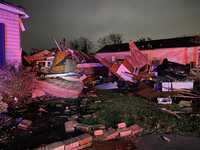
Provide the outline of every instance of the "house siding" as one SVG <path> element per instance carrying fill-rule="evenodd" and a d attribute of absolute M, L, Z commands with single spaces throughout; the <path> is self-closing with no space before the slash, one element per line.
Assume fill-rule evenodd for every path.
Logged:
<path fill-rule="evenodd" d="M 157 59 L 161 61 L 165 58 L 168 58 L 169 61 L 178 62 L 176 63 L 186 64 L 192 62 L 193 62 L 197 65 L 195 66 L 200 66 L 200 46 L 196 46 L 198 47 L 192 47 L 184 48 L 186 47 L 178 48 L 166 48 L 150 50 L 142 50 L 142 54 L 143 53 L 147 56 L 149 61 L 151 62 L 152 60 Z M 103 59 L 102 58 L 109 62 L 112 62 L 112 58 L 114 55 L 115 59 L 124 59 L 131 54 L 130 53 L 129 51 L 125 51 L 123 52 L 114 52 L 98 53 L 94 56 L 99 60 Z"/>
<path fill-rule="evenodd" d="M 21 49 L 20 42 L 21 44 L 20 36 L 20 32 L 19 19 L 19 15 L 0 9 L 0 23 L 4 23 L 5 25 L 5 55 L 6 63 L 9 64 L 13 64 L 16 66 L 18 66 L 20 63 L 21 65 Z"/>

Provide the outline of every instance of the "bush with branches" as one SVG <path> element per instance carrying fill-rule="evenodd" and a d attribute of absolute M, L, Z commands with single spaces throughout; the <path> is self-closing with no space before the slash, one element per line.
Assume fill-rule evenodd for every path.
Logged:
<path fill-rule="evenodd" d="M 4 94 L 4 101 L 6 96 L 6 100 L 23 100 L 23 98 L 31 96 L 34 85 L 35 73 L 34 73 L 29 70 L 22 67 L 16 68 L 12 66 L 6 66 L 0 69 L 0 92 L 3 96 Z"/>

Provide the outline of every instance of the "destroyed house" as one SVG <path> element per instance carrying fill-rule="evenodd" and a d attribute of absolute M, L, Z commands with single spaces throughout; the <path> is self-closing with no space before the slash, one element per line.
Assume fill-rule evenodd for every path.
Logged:
<path fill-rule="evenodd" d="M 170 61 L 171 61 L 182 64 L 194 63 L 196 67 L 197 66 L 200 66 L 200 37 L 198 36 L 191 36 L 189 37 L 184 37 L 167 39 L 155 40 L 136 42 L 135 41 L 136 46 L 147 56 L 150 62 L 155 61 L 161 62 L 166 58 Z M 113 62 L 117 60 L 122 60 L 128 56 L 130 55 L 129 43 L 121 43 L 123 44 L 107 45 L 105 46 L 98 51 L 95 56 L 98 60 L 106 59 L 109 62 Z"/>
<path fill-rule="evenodd" d="M 21 31 L 25 31 L 25 29 L 22 20 L 28 18 L 29 16 L 25 13 L 24 9 L 18 6 L 13 5 L 13 4 L 2 2 L 0 2 L 0 66 L 2 66 L 6 64 L 11 64 L 16 66 L 16 67 L 20 65 L 21 63 L 21 55 L 22 51 L 21 44 Z"/>

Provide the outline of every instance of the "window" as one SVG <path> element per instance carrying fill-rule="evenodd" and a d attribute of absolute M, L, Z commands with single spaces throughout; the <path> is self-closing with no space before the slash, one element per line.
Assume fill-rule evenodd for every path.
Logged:
<path fill-rule="evenodd" d="M 49 68 L 51 66 L 51 62 L 48 62 L 47 66 L 48 65 Z"/>

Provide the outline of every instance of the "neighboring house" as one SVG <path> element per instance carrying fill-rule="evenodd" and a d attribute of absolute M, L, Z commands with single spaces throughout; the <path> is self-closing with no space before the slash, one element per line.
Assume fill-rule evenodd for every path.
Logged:
<path fill-rule="evenodd" d="M 0 66 L 2 66 L 6 64 L 11 64 L 16 66 L 16 67 L 20 65 L 21 63 L 21 55 L 22 51 L 21 44 L 21 31 L 25 31 L 25 29 L 22 22 L 22 19 L 25 19 L 29 17 L 21 7 L 17 7 L 17 6 L 2 2 L 1 4 L 0 2 Z"/>
<path fill-rule="evenodd" d="M 149 61 L 149 62 L 156 61 L 162 62 L 163 59 L 166 58 L 170 61 L 176 62 L 182 64 L 194 63 L 196 67 L 197 66 L 200 66 L 200 37 L 198 36 L 192 36 L 188 37 L 185 37 L 168 39 L 156 40 L 147 41 L 139 42 L 135 42 L 136 46 L 146 55 Z M 125 44 L 112 45 L 108 45 L 99 50 L 96 54 L 95 57 L 100 61 L 102 60 L 110 62 L 114 62 L 117 60 L 121 61 L 130 55 L 129 43 L 123 43 Z"/>

